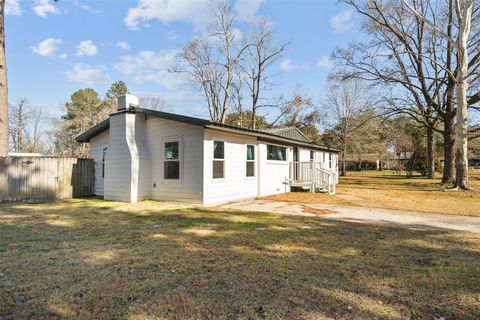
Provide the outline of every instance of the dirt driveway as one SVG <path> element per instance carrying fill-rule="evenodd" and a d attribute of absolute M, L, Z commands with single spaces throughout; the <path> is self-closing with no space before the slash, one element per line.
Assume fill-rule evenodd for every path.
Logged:
<path fill-rule="evenodd" d="M 324 219 L 346 221 L 351 222 L 372 224 L 387 225 L 409 228 L 437 230 L 464 231 L 469 232 L 480 233 L 480 217 L 472 217 L 402 211 L 383 208 L 373 208 L 359 207 L 339 206 L 319 204 L 309 204 L 285 202 L 265 200 L 251 200 L 223 205 L 223 208 L 247 211 L 253 211 L 270 212 L 282 214 L 309 216 L 317 216 Z"/>

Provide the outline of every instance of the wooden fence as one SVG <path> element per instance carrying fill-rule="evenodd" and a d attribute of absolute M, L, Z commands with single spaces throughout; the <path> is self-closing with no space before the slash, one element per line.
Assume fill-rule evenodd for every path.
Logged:
<path fill-rule="evenodd" d="M 48 157 L 0 157 L 0 202 L 7 201 L 37 201 L 78 197 L 89 196 L 93 195 L 94 185 L 94 161 L 90 159 L 64 158 Z"/>

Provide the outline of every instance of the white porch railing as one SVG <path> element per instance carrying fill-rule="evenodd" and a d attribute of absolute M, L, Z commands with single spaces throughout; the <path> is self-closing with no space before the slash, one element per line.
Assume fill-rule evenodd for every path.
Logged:
<path fill-rule="evenodd" d="M 296 186 L 310 189 L 311 192 L 326 192 L 329 194 L 335 194 L 336 190 L 336 185 L 338 177 L 338 173 L 333 170 L 325 168 L 324 162 L 290 162 L 289 167 L 289 182 L 290 186 Z"/>

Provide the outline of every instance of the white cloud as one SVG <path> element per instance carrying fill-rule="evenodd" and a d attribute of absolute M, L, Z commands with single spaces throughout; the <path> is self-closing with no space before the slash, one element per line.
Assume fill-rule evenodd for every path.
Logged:
<path fill-rule="evenodd" d="M 92 67 L 86 64 L 82 63 L 76 63 L 73 68 L 65 73 L 67 80 L 71 82 L 84 84 L 89 86 L 93 86 L 99 84 L 105 84 L 111 82 L 111 77 L 107 74 L 104 66 Z"/>
<path fill-rule="evenodd" d="M 130 50 L 130 46 L 129 46 L 128 42 L 124 41 L 121 41 L 116 44 L 116 47 L 121 49 L 122 50 Z"/>
<path fill-rule="evenodd" d="M 177 53 L 174 49 L 157 53 L 152 51 L 143 51 L 139 52 L 135 55 L 127 55 L 121 57 L 121 61 L 113 67 L 118 71 L 132 76 L 132 80 L 137 83 L 152 82 L 162 85 L 171 90 L 175 89 L 185 83 L 182 74 L 169 72 L 169 70 L 175 66 L 176 62 Z"/>
<path fill-rule="evenodd" d="M 59 49 L 59 45 L 62 43 L 61 39 L 48 38 L 31 47 L 32 52 L 41 56 L 48 57 L 56 56 L 55 55 Z"/>
<path fill-rule="evenodd" d="M 285 71 L 289 71 L 293 70 L 298 69 L 298 66 L 294 64 L 292 60 L 290 59 L 285 59 L 287 60 L 283 60 L 280 64 L 280 69 L 284 70 Z"/>
<path fill-rule="evenodd" d="M 325 56 L 320 59 L 317 64 L 317 67 L 322 68 L 330 69 L 331 68 L 334 66 L 334 62 L 327 56 Z"/>
<path fill-rule="evenodd" d="M 35 0 L 35 4 L 33 7 L 34 12 L 39 16 L 45 18 L 47 18 L 49 13 L 50 14 L 56 15 L 60 14 L 60 10 L 48 0 Z"/>
<path fill-rule="evenodd" d="M 330 22 L 330 26 L 334 29 L 335 33 L 342 34 L 340 33 L 345 33 L 353 27 L 353 10 L 349 9 L 350 10 L 345 10 L 341 11 L 337 14 L 331 17 L 329 21 Z"/>
<path fill-rule="evenodd" d="M 164 23 L 179 21 L 189 23 L 198 26 L 213 19 L 212 6 L 216 0 L 137 0 L 136 6 L 129 8 L 126 16 L 123 20 L 127 27 L 133 29 L 138 29 L 142 23 L 151 20 L 158 20 Z M 239 19 L 248 21 L 256 15 L 262 4 L 266 0 L 236 0 L 234 7 L 235 13 Z"/>
<path fill-rule="evenodd" d="M 75 55 L 80 56 L 93 56 L 97 55 L 98 51 L 97 47 L 94 44 L 91 40 L 87 40 L 80 42 L 81 43 L 77 46 L 77 50 L 75 54 Z"/>
<path fill-rule="evenodd" d="M 247 21 L 251 19 L 256 15 L 260 8 L 264 0 L 239 0 L 235 3 L 234 8 L 237 16 L 240 20 L 244 20 Z"/>
<path fill-rule="evenodd" d="M 141 22 L 155 19 L 165 23 L 176 21 L 186 22 L 198 25 L 209 19 L 210 15 L 212 0 L 137 0 L 137 5 L 129 9 L 127 14 L 123 21 L 130 29 L 138 29 Z"/>
<path fill-rule="evenodd" d="M 8 15 L 19 16 L 22 14 L 22 10 L 20 5 L 19 0 L 6 0 L 5 5 L 5 14 Z"/>

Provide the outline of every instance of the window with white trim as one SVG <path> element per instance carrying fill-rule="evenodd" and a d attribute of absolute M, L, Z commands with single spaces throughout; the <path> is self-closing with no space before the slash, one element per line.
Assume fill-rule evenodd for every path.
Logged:
<path fill-rule="evenodd" d="M 102 178 L 106 177 L 105 176 L 105 163 L 106 155 L 108 148 L 103 148 L 102 161 Z"/>
<path fill-rule="evenodd" d="M 213 141 L 213 151 L 212 172 L 212 178 L 215 179 L 223 179 L 225 176 L 224 172 L 225 170 L 225 142 L 223 141 Z"/>
<path fill-rule="evenodd" d="M 247 151 L 246 158 L 246 177 L 254 177 L 255 175 L 255 146 L 253 145 L 247 145 L 246 148 L 247 146 L 246 153 Z"/>
<path fill-rule="evenodd" d="M 164 180 L 180 180 L 180 156 L 179 158 L 180 150 L 180 145 L 179 141 L 169 141 L 164 143 Z"/>
<path fill-rule="evenodd" d="M 313 162 L 314 162 L 315 158 L 315 152 L 311 150 L 310 153 L 310 161 Z"/>
<path fill-rule="evenodd" d="M 277 146 L 273 145 L 267 145 L 267 160 L 284 161 L 286 161 L 286 147 Z"/>

